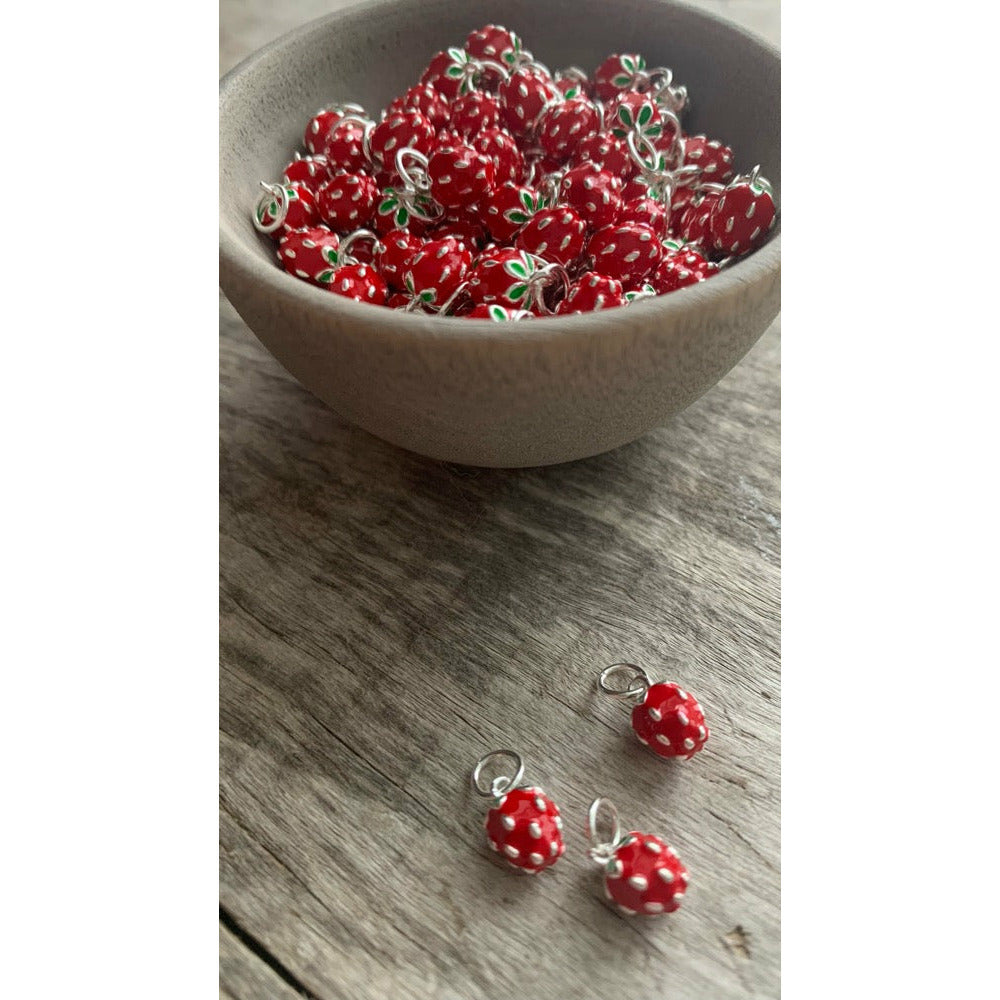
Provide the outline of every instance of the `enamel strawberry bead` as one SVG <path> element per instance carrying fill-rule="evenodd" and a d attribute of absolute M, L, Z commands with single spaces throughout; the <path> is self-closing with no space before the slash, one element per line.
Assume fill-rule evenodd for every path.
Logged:
<path fill-rule="evenodd" d="M 515 69 L 520 63 L 531 60 L 531 54 L 524 50 L 521 38 L 515 33 L 501 26 L 491 24 L 470 33 L 466 40 L 465 48 L 469 55 L 477 59 L 499 62 L 510 69 Z"/>
<path fill-rule="evenodd" d="M 525 175 L 525 163 L 523 155 L 513 137 L 506 131 L 498 127 L 482 129 L 469 143 L 475 150 L 489 157 L 494 164 L 495 176 L 494 184 L 499 185 L 509 181 L 520 182 Z"/>
<path fill-rule="evenodd" d="M 639 283 L 657 266 L 664 252 L 659 239 L 650 227 L 640 223 L 629 222 L 606 227 L 593 234 L 587 251 L 595 263 L 595 267 L 599 272 L 622 281 L 627 289 Z"/>
<path fill-rule="evenodd" d="M 759 167 L 755 167 L 750 175 L 737 177 L 729 183 L 712 209 L 708 224 L 708 234 L 713 250 L 724 255 L 746 254 L 760 244 L 774 225 L 776 214 L 772 188 L 769 181 L 758 175 Z"/>
<path fill-rule="evenodd" d="M 394 162 L 397 151 L 402 148 L 414 148 L 426 155 L 435 147 L 437 131 L 431 121 L 417 110 L 407 110 L 393 113 L 374 127 L 370 140 L 371 156 L 384 169 L 394 169 Z"/>
<path fill-rule="evenodd" d="M 601 229 L 618 221 L 623 206 L 622 195 L 623 184 L 619 176 L 591 162 L 587 162 L 569 169 L 564 175 L 560 184 L 560 198 L 577 211 L 591 230 Z"/>
<path fill-rule="evenodd" d="M 648 226 L 661 238 L 667 236 L 670 214 L 668 208 L 660 200 L 648 197 L 640 197 L 627 202 L 622 207 L 619 222 L 637 222 Z"/>
<path fill-rule="evenodd" d="M 630 155 L 625 141 L 609 132 L 598 132 L 583 139 L 578 145 L 574 162 L 591 162 L 616 175 L 624 181 L 628 180 L 636 173 L 636 167 Z"/>
<path fill-rule="evenodd" d="M 456 214 L 447 216 L 429 228 L 424 235 L 429 239 L 452 238 L 464 243 L 471 250 L 475 251 L 484 246 L 489 238 L 486 228 L 479 220 L 483 215 L 478 206 L 474 205 L 460 210 L 456 210 Z"/>
<path fill-rule="evenodd" d="M 335 294 L 358 301 L 378 305 L 387 305 L 388 288 L 384 280 L 372 265 L 363 263 L 345 265 L 336 270 L 331 281 L 326 287 Z"/>
<path fill-rule="evenodd" d="M 523 139 L 533 135 L 540 115 L 550 103 L 562 100 L 562 95 L 552 80 L 538 70 L 524 68 L 513 73 L 501 83 L 498 92 L 506 126 L 516 138 Z"/>
<path fill-rule="evenodd" d="M 523 319 L 534 318 L 534 314 L 527 310 L 511 309 L 495 304 L 479 304 L 466 314 L 467 319 L 486 319 L 496 322 L 518 321 Z"/>
<path fill-rule="evenodd" d="M 574 66 L 556 72 L 554 80 L 557 88 L 567 100 L 579 97 L 592 97 L 592 88 L 589 80 L 584 70 Z"/>
<path fill-rule="evenodd" d="M 450 115 L 448 102 L 436 88 L 429 84 L 417 84 L 392 101 L 386 110 L 387 117 L 396 112 L 411 110 L 419 111 L 437 129 L 445 127 L 449 120 Z"/>
<path fill-rule="evenodd" d="M 595 96 L 604 101 L 609 101 L 622 92 L 630 90 L 640 82 L 646 63 L 644 58 L 637 54 L 614 54 L 606 58 L 593 74 L 592 83 Z"/>
<path fill-rule="evenodd" d="M 520 185 L 508 182 L 496 189 L 488 202 L 484 218 L 486 224 L 494 239 L 502 243 L 512 242 L 518 231 L 544 206 L 544 200 L 538 190 L 528 185 Z"/>
<path fill-rule="evenodd" d="M 370 162 L 365 149 L 365 127 L 356 120 L 340 121 L 333 126 L 318 152 L 326 157 L 329 164 L 330 171 L 361 172 L 369 168 Z"/>
<path fill-rule="evenodd" d="M 635 831 L 622 835 L 617 810 L 609 800 L 600 798 L 591 803 L 588 818 L 588 836 L 592 846 L 588 850 L 589 857 L 603 869 L 604 896 L 623 916 L 654 915 L 676 912 L 681 905 L 690 881 L 688 872 L 675 851 L 667 842 L 651 834 Z M 610 833 L 603 832 L 610 826 Z"/>
<path fill-rule="evenodd" d="M 704 135 L 700 134 L 693 136 L 687 136 L 682 139 L 685 163 L 692 164 L 699 168 L 701 180 L 725 184 L 733 177 L 734 151 L 717 140 L 710 140 Z"/>
<path fill-rule="evenodd" d="M 296 152 L 294 158 L 286 167 L 283 173 L 283 180 L 285 184 L 295 183 L 307 187 L 315 194 L 316 190 L 329 176 L 329 164 L 325 156 L 319 155 L 311 155 L 303 156 Z"/>
<path fill-rule="evenodd" d="M 340 173 L 321 184 L 316 195 L 316 207 L 324 222 L 337 232 L 352 230 L 367 226 L 371 222 L 379 196 L 379 191 L 373 178 L 363 173 Z"/>
<path fill-rule="evenodd" d="M 473 785 L 477 793 L 494 801 L 484 821 L 488 845 L 510 865 L 529 874 L 535 874 L 556 863 L 564 852 L 561 815 L 554 802 L 535 786 L 522 786 L 523 766 L 520 756 L 513 751 L 503 750 L 487 754 L 478 761 L 472 775 Z M 503 759 L 513 762 L 514 773 L 511 777 L 502 773 L 486 784 L 483 772 Z"/>
<path fill-rule="evenodd" d="M 485 129 L 494 129 L 499 127 L 501 120 L 501 108 L 497 98 L 490 94 L 477 90 L 456 99 L 451 106 L 450 126 L 467 139 L 476 135 Z"/>
<path fill-rule="evenodd" d="M 452 101 L 478 88 L 484 73 L 484 68 L 480 61 L 463 48 L 451 47 L 434 56 L 421 78 L 421 83 L 434 85 L 448 101 Z"/>
<path fill-rule="evenodd" d="M 535 259 L 522 250 L 500 247 L 483 251 L 473 265 L 469 278 L 469 291 L 474 303 L 497 304 L 512 308 L 525 308 L 532 302 L 531 285 L 538 268 Z"/>
<path fill-rule="evenodd" d="M 403 280 L 405 290 L 411 297 L 419 299 L 422 305 L 439 308 L 454 294 L 465 279 L 472 263 L 472 254 L 463 242 L 448 237 L 424 242 L 423 246 L 412 255 L 404 271 Z"/>
<path fill-rule="evenodd" d="M 548 260 L 568 266 L 583 253 L 587 225 L 575 210 L 567 206 L 538 210 L 516 235 L 515 245 L 520 249 Z"/>
<path fill-rule="evenodd" d="M 633 92 L 629 92 L 622 95 L 609 105 L 610 130 L 616 137 L 623 139 L 631 132 L 636 132 L 651 140 L 659 139 L 664 130 L 664 122 L 659 108 L 649 96 Z"/>
<path fill-rule="evenodd" d="M 403 276 L 412 258 L 423 246 L 424 240 L 405 229 L 396 229 L 383 235 L 375 252 L 375 266 L 391 288 L 399 292 L 405 287 Z"/>
<path fill-rule="evenodd" d="M 328 285 L 332 280 L 339 261 L 340 237 L 324 226 L 293 230 L 285 230 L 278 243 L 277 256 L 284 269 L 295 276 L 319 285 Z"/>
<path fill-rule="evenodd" d="M 724 190 L 722 186 L 713 184 L 699 188 L 681 213 L 676 225 L 671 225 L 672 232 L 686 243 L 696 246 L 709 246 L 711 242 L 709 223 L 714 209 Z"/>
<path fill-rule="evenodd" d="M 319 221 L 313 193 L 307 186 L 297 183 L 282 185 L 267 184 L 262 182 L 263 192 L 258 201 L 253 216 L 253 222 L 258 231 L 269 235 L 274 239 L 280 239 L 283 230 L 314 227 Z"/>
<path fill-rule="evenodd" d="M 556 311 L 561 315 L 582 313 L 621 306 L 625 303 L 623 287 L 620 281 L 591 271 L 585 274 L 572 284 L 569 292 L 559 305 Z"/>
<path fill-rule="evenodd" d="M 487 197 L 494 186 L 495 170 L 493 159 L 465 143 L 452 146 L 439 147 L 430 155 L 427 170 L 430 180 L 431 194 L 435 201 L 446 208 L 456 209 L 473 204 Z"/>
<path fill-rule="evenodd" d="M 360 105 L 350 104 L 333 106 L 319 110 L 309 121 L 306 126 L 303 137 L 303 144 L 308 152 L 315 155 L 323 153 L 326 142 L 333 126 L 348 114 L 364 116 L 364 110 Z"/>
<path fill-rule="evenodd" d="M 713 265 L 699 252 L 678 242 L 679 241 L 664 241 L 665 252 L 662 260 L 648 280 L 657 294 L 665 294 L 705 280 L 717 272 Z"/>
<path fill-rule="evenodd" d="M 541 113 L 537 133 L 537 140 L 550 162 L 560 164 L 572 158 L 576 153 L 581 141 L 600 130 L 601 118 L 594 104 L 585 98 L 575 98 L 552 104 Z"/>

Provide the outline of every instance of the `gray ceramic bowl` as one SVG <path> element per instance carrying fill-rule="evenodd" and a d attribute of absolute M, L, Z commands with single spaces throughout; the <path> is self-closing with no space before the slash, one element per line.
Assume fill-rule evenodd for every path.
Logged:
<path fill-rule="evenodd" d="M 431 56 L 485 23 L 501 23 L 521 34 L 528 48 L 552 69 L 576 63 L 590 72 L 608 53 L 642 52 L 650 66 L 668 65 L 693 98 L 684 127 L 721 139 L 734 148 L 741 171 L 759 162 L 780 196 L 779 55 L 740 29 L 689 8 L 656 0 L 504 0 L 492 4 L 465 0 L 371 0 L 306 25 L 257 52 L 222 79 L 220 101 L 220 247 L 222 288 L 243 319 L 287 370 L 338 413 L 387 441 L 437 459 L 493 467 L 545 465 L 591 456 L 624 444 L 666 421 L 712 386 L 742 358 L 778 314 L 781 240 L 776 229 L 765 247 L 703 284 L 617 310 L 507 324 L 403 313 L 346 300 L 286 274 L 277 265 L 272 242 L 256 233 L 249 218 L 260 180 L 278 180 L 314 110 L 332 101 L 358 101 L 374 114 L 416 81 Z"/>

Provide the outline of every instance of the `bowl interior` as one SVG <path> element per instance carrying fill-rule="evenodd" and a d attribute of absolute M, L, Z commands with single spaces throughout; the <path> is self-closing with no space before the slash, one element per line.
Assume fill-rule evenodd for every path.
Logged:
<path fill-rule="evenodd" d="M 461 46 L 470 31 L 487 23 L 500 23 L 520 34 L 530 52 L 553 70 L 575 64 L 590 74 L 609 53 L 635 51 L 645 56 L 648 67 L 669 66 L 676 82 L 687 86 L 692 104 L 683 121 L 689 133 L 703 132 L 732 146 L 738 171 L 747 172 L 757 162 L 780 196 L 780 63 L 775 50 L 736 27 L 692 9 L 655 0 L 505 0 L 501 3 L 463 0 L 371 0 L 306 25 L 265 48 L 232 71 L 223 81 L 220 105 L 220 232 L 224 252 L 245 253 L 271 265 L 277 277 L 284 277 L 273 263 L 273 243 L 257 234 L 249 219 L 262 180 L 277 181 L 295 149 L 302 149 L 302 130 L 315 110 L 334 101 L 360 102 L 375 118 L 388 101 L 416 82 L 434 53 L 450 45 Z"/>

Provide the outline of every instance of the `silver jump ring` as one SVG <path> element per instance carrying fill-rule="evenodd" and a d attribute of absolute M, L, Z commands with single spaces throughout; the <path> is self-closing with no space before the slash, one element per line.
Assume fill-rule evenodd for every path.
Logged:
<path fill-rule="evenodd" d="M 466 292 L 470 285 L 470 281 L 466 280 L 459 284 L 453 292 L 441 305 L 438 310 L 438 315 L 448 315 L 448 310 L 453 307 L 462 295 Z"/>
<path fill-rule="evenodd" d="M 382 246 L 381 242 L 376 234 L 370 230 L 364 229 L 359 229 L 350 233 L 341 240 L 339 246 L 339 258 L 342 264 L 353 262 L 357 264 L 357 259 L 350 255 L 350 249 L 354 243 L 361 239 L 370 239 L 373 243 L 376 253 Z"/>
<path fill-rule="evenodd" d="M 557 71 L 554 78 L 557 80 L 568 80 L 585 85 L 588 81 L 586 73 L 580 67 L 574 66 L 570 66 Z"/>
<path fill-rule="evenodd" d="M 563 289 L 563 297 L 569 294 L 570 284 L 568 274 L 564 266 L 555 262 L 548 262 L 534 254 L 529 254 L 536 263 L 541 265 L 529 279 L 529 285 L 532 297 L 540 310 L 548 315 L 554 315 L 555 311 L 549 308 L 544 300 L 544 290 L 552 283 L 550 279 L 554 277 L 561 282 Z"/>
<path fill-rule="evenodd" d="M 491 798 L 498 798 L 517 786 L 523 777 L 524 769 L 523 761 L 520 755 L 514 750 L 505 748 L 488 753 L 478 760 L 472 773 L 472 783 L 475 790 L 481 796 Z M 481 781 L 482 771 L 487 764 L 498 758 L 505 758 L 515 763 L 515 771 L 512 778 L 502 774 L 493 778 L 485 788 Z"/>
<path fill-rule="evenodd" d="M 659 158 L 659 152 L 648 136 L 631 129 L 627 134 L 626 141 L 628 151 L 634 162 L 642 172 L 658 172 Z M 641 154 L 636 144 L 638 142 L 642 142 L 645 151 L 651 155 L 652 159 L 651 165 Z"/>
<path fill-rule="evenodd" d="M 611 801 L 605 798 L 597 798 L 592 803 L 588 811 L 588 820 L 587 835 L 591 846 L 588 850 L 588 855 L 594 860 L 602 864 L 611 859 L 621 839 L 621 825 L 617 809 Z M 603 826 L 602 819 L 606 819 L 610 828 L 610 836 L 605 838 L 599 830 L 599 825 Z"/>
<path fill-rule="evenodd" d="M 648 71 L 648 77 L 650 84 L 651 93 L 656 96 L 670 87 L 673 81 L 673 73 L 671 69 L 666 67 L 658 67 Z"/>
<path fill-rule="evenodd" d="M 256 230 L 265 234 L 271 234 L 282 226 L 287 216 L 289 205 L 288 193 L 283 185 L 273 184 L 261 181 L 260 186 L 264 189 L 257 201 L 251 217 Z M 262 221 L 264 203 L 272 200 L 276 203 L 277 213 L 268 224 Z"/>
<path fill-rule="evenodd" d="M 652 685 L 651 679 L 644 669 L 634 664 L 626 663 L 615 663 L 605 668 L 600 674 L 598 683 L 601 691 L 614 697 L 629 701 L 640 701 Z M 613 685 L 612 678 L 619 676 L 625 681 L 625 688 Z"/>
<path fill-rule="evenodd" d="M 429 163 L 428 158 L 418 150 L 411 147 L 400 147 L 395 156 L 395 167 L 406 186 L 414 191 L 420 191 L 425 192 L 430 190 L 430 184 L 427 174 Z M 414 177 L 409 171 L 404 161 L 408 158 L 412 160 L 420 167 L 421 176 Z"/>

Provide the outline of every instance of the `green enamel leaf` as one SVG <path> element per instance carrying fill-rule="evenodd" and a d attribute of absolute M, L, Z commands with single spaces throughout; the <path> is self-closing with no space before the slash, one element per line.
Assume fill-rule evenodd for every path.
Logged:
<path fill-rule="evenodd" d="M 620 62 L 623 68 L 630 74 L 634 74 L 636 69 L 636 63 L 630 56 L 624 55 L 620 57 Z"/>
<path fill-rule="evenodd" d="M 530 212 L 534 211 L 536 207 L 534 199 L 530 192 L 522 190 L 519 194 L 520 200 L 525 209 L 526 212 Z"/>
<path fill-rule="evenodd" d="M 298 200 L 299 196 L 297 192 L 294 188 L 290 187 L 286 187 L 285 190 L 287 197 L 289 201 Z"/>
<path fill-rule="evenodd" d="M 462 63 L 467 62 L 469 58 L 468 54 L 464 49 L 455 47 L 450 47 L 446 50 L 451 58 L 457 62 Z"/>
<path fill-rule="evenodd" d="M 617 109 L 617 116 L 621 122 L 629 128 L 633 127 L 634 121 L 631 110 L 628 106 L 624 105 Z"/>
<path fill-rule="evenodd" d="M 662 133 L 662 124 L 658 123 L 654 123 L 643 130 L 643 134 L 650 138 L 654 138 L 659 137 Z"/>
<path fill-rule="evenodd" d="M 409 212 L 405 206 L 400 206 L 395 215 L 395 221 L 398 228 L 403 228 L 408 224 L 409 218 Z"/>
<path fill-rule="evenodd" d="M 259 223 L 263 224 L 264 220 L 265 210 L 263 204 L 257 208 L 256 216 Z"/>
<path fill-rule="evenodd" d="M 464 71 L 462 67 L 458 65 L 452 64 L 445 70 L 445 75 L 456 80 L 464 75 Z"/>
<path fill-rule="evenodd" d="M 506 261 L 503 266 L 506 272 L 512 276 L 526 280 L 529 272 L 521 261 L 514 260 L 512 261 Z"/>
<path fill-rule="evenodd" d="M 517 301 L 524 297 L 528 290 L 528 286 L 525 284 L 516 284 L 509 287 L 505 293 L 508 298 L 513 301 Z"/>
<path fill-rule="evenodd" d="M 639 111 L 637 118 L 638 123 L 640 126 L 644 126 L 651 120 L 653 113 L 653 109 L 651 105 L 647 104 L 643 104 Z"/>
<path fill-rule="evenodd" d="M 335 267 L 338 263 L 339 254 L 338 250 L 331 247 L 323 247 L 321 253 L 324 260 Z"/>
<path fill-rule="evenodd" d="M 390 196 L 387 191 L 387 196 L 380 204 L 378 208 L 378 214 L 382 215 L 386 215 L 393 211 L 398 203 L 398 199 L 393 192 Z"/>
<path fill-rule="evenodd" d="M 566 89 L 564 96 L 566 100 L 569 100 L 578 97 L 580 94 L 580 88 L 576 86 Z"/>
<path fill-rule="evenodd" d="M 646 62 L 643 56 L 639 55 L 637 57 L 637 68 L 640 70 L 644 70 L 646 67 Z"/>
<path fill-rule="evenodd" d="M 420 298 L 422 302 L 430 304 L 435 302 L 436 298 L 436 289 L 429 289 L 420 293 Z"/>
<path fill-rule="evenodd" d="M 268 207 L 268 211 L 272 219 L 277 218 L 278 212 L 278 207 L 276 202 L 271 202 Z"/>
<path fill-rule="evenodd" d="M 510 223 L 521 225 L 528 221 L 529 217 L 528 215 L 516 209 L 505 211 L 504 216 Z"/>
<path fill-rule="evenodd" d="M 624 74 L 620 74 L 612 77 L 612 82 L 615 86 L 620 88 L 627 87 L 631 81 L 631 76 Z"/>
<path fill-rule="evenodd" d="M 508 313 L 504 308 L 498 305 L 489 305 L 489 314 L 491 319 L 495 321 L 508 321 Z"/>
<path fill-rule="evenodd" d="M 515 51 L 506 50 L 502 55 L 503 61 L 509 65 L 513 66 L 516 60 L 517 56 Z"/>
<path fill-rule="evenodd" d="M 320 283 L 327 284 L 332 283 L 334 275 L 334 270 L 329 269 L 320 272 L 316 276 L 316 281 Z"/>

